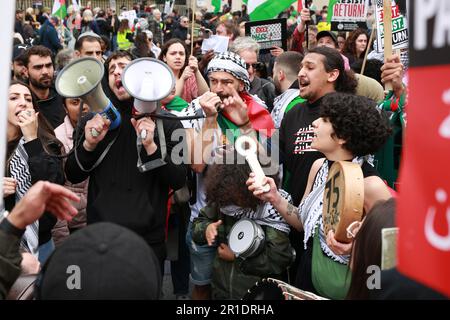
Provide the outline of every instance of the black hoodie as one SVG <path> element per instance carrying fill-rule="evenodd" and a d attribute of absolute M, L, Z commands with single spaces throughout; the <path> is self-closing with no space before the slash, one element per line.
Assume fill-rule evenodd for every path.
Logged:
<path fill-rule="evenodd" d="M 171 160 L 172 149 L 180 141 L 171 141 L 170 137 L 175 129 L 182 129 L 181 123 L 177 120 L 164 120 L 164 129 L 167 146 L 166 164 L 160 167 L 144 173 L 139 172 L 137 168 L 137 158 L 136 135 L 135 130 L 131 123 L 132 100 L 119 102 L 113 93 L 108 94 L 112 102 L 121 113 L 122 121 L 118 129 L 109 131 L 93 152 L 86 151 L 80 141 L 77 150 L 79 160 L 86 169 L 91 168 L 111 141 L 117 136 L 116 140 L 99 166 L 89 173 L 83 172 L 79 167 L 74 154 L 68 157 L 65 169 L 67 179 L 73 183 L 78 183 L 90 177 L 88 190 L 87 219 L 88 224 L 102 221 L 113 222 L 133 230 L 144 238 L 148 244 L 162 244 L 165 239 L 165 226 L 169 188 L 176 190 L 180 188 L 185 184 L 186 174 L 186 165 L 175 165 Z M 155 136 L 155 141 L 159 148 L 152 156 L 147 156 L 145 148 L 142 148 L 141 156 L 143 163 L 161 157 L 159 139 Z M 105 91 L 110 91 L 108 87 Z"/>

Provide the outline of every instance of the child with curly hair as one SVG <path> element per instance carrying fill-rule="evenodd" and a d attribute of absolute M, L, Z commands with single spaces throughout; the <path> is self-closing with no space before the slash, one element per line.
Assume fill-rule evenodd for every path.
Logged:
<path fill-rule="evenodd" d="M 193 240 L 199 244 L 206 244 L 217 247 L 217 253 L 213 261 L 211 286 L 212 286 L 212 299 L 242 299 L 244 295 L 255 283 L 263 278 L 272 277 L 280 279 L 293 259 L 293 251 L 290 245 L 289 236 L 289 226 L 270 203 L 264 202 L 253 196 L 244 183 L 251 171 L 243 158 L 239 158 L 234 151 L 233 155 L 235 160 L 232 164 L 215 164 L 208 168 L 205 184 L 208 205 L 200 211 L 199 217 L 193 221 Z M 243 218 L 249 219 L 259 225 L 264 232 L 265 238 L 260 247 L 255 253 L 247 257 L 237 256 L 231 250 L 227 239 L 233 226 Z M 280 194 L 287 202 L 291 203 L 290 196 L 284 191 L 280 189 Z"/>

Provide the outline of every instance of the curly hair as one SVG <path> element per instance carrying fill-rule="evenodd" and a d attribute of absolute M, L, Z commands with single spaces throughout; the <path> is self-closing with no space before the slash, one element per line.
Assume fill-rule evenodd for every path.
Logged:
<path fill-rule="evenodd" d="M 251 170 L 245 159 L 234 150 L 227 152 L 227 159 L 218 163 L 213 164 L 208 167 L 205 179 L 205 183 L 206 199 L 208 203 L 214 202 L 220 207 L 231 205 L 235 205 L 244 208 L 248 208 L 255 210 L 260 203 L 261 205 L 261 200 L 257 199 L 248 189 L 246 185 L 246 181 L 248 178 Z M 276 175 L 267 175 L 274 179 L 276 184 L 278 184 L 277 177 Z"/>
<path fill-rule="evenodd" d="M 253 196 L 252 192 L 249 191 L 246 185 L 246 181 L 248 178 L 251 171 L 247 163 L 242 164 L 214 164 L 209 167 L 206 176 L 205 181 L 206 199 L 208 203 L 213 202 L 217 204 L 220 207 L 231 205 L 236 205 L 243 208 L 250 208 L 256 211 L 256 207 L 262 202 L 260 200 Z"/>
<path fill-rule="evenodd" d="M 336 137 L 346 141 L 343 147 L 355 156 L 363 156 L 372 154 L 379 150 L 389 137 L 392 131 L 387 116 L 380 111 L 373 100 L 360 96 L 342 93 L 330 93 L 324 97 L 321 103 L 320 112 L 320 117 L 324 118 L 331 122 Z"/>

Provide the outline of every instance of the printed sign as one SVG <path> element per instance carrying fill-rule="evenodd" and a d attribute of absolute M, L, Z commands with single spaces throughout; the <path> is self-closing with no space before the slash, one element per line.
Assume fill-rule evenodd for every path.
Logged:
<path fill-rule="evenodd" d="M 448 22 L 450 15 L 450 8 L 448 1 L 440 0 L 421 1 L 423 0 L 410 1 L 409 10 L 411 21 L 411 35 L 408 101 L 408 128 L 406 132 L 400 177 L 401 181 L 401 189 L 399 195 L 397 222 L 399 229 L 398 248 L 398 266 L 400 272 L 450 297 L 450 171 L 448 167 L 450 160 L 450 77 L 450 26 Z"/>
<path fill-rule="evenodd" d="M 245 32 L 246 36 L 250 36 L 260 44 L 262 53 L 266 53 L 275 46 L 280 47 L 287 51 L 287 32 L 286 19 L 273 19 L 269 20 L 264 20 L 260 21 L 248 22 L 245 25 Z"/>
<path fill-rule="evenodd" d="M 129 25 L 129 27 L 131 30 L 134 24 L 134 20 L 137 19 L 137 15 L 135 10 L 131 10 L 129 11 L 125 11 L 121 13 L 119 17 L 118 17 L 120 21 L 124 19 L 128 19 Z"/>
<path fill-rule="evenodd" d="M 366 24 L 368 8 L 368 0 L 330 0 L 328 8 L 328 19 L 331 23 L 331 30 L 340 31 L 350 31 L 354 30 L 358 28 L 362 28 L 367 29 L 367 24 Z"/>
<path fill-rule="evenodd" d="M 406 6 L 403 1 L 402 7 L 397 3 L 401 2 L 392 0 L 392 50 L 399 49 L 408 48 L 408 27 L 406 17 Z M 377 33 L 377 52 L 384 52 L 384 36 L 383 13 L 383 0 L 376 0 L 376 11 Z"/>

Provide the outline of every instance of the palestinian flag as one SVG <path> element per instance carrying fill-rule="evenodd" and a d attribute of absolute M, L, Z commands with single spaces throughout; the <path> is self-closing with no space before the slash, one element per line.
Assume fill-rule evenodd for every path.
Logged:
<path fill-rule="evenodd" d="M 53 8 L 52 11 L 52 15 L 58 17 L 62 20 L 66 17 L 67 13 L 65 0 L 54 0 Z"/>
<path fill-rule="evenodd" d="M 212 0 L 211 3 L 211 4 L 214 8 L 214 13 L 219 13 L 221 10 L 221 0 Z"/>
<path fill-rule="evenodd" d="M 281 12 L 287 9 L 295 2 L 298 0 L 248 0 L 248 11 L 251 21 L 255 21 L 272 19 L 277 17 Z"/>
<path fill-rule="evenodd" d="M 240 96 L 243 100 L 247 106 L 247 112 L 252 128 L 260 134 L 264 135 L 270 138 L 275 131 L 275 127 L 271 116 L 269 112 L 253 97 L 247 93 L 241 93 Z M 234 123 L 228 116 L 225 111 L 218 114 L 217 121 L 221 129 L 222 133 L 226 134 L 227 130 L 230 130 L 233 134 L 234 141 L 240 136 L 240 131 L 239 126 Z"/>

